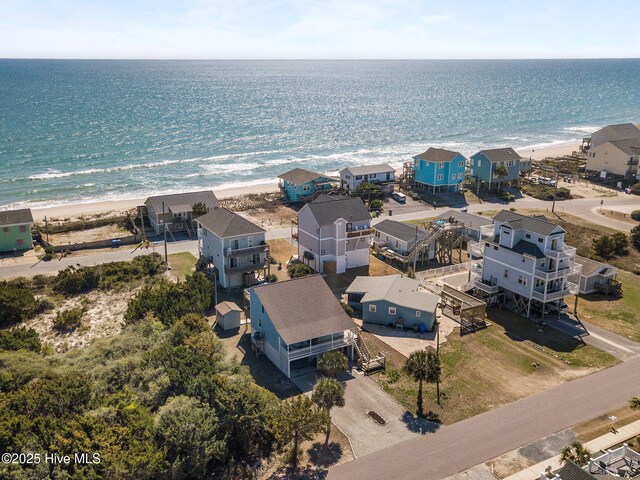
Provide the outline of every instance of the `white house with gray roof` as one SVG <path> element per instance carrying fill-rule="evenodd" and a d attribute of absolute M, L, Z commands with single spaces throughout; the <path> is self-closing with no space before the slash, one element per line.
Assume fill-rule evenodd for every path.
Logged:
<path fill-rule="evenodd" d="M 576 249 L 564 244 L 565 229 L 541 216 L 529 217 L 507 210 L 503 210 L 494 217 L 494 227 L 486 226 L 482 228 L 482 242 L 484 247 L 482 273 L 475 280 L 473 285 L 488 296 L 504 295 L 505 299 L 515 302 L 517 310 L 529 317 L 532 305 L 543 307 L 550 302 L 562 301 L 564 297 L 578 293 L 578 285 L 568 279 L 580 273 L 581 267 L 576 261 Z"/>
<path fill-rule="evenodd" d="M 297 369 L 315 365 L 318 355 L 334 350 L 341 351 L 353 359 L 354 331 L 355 325 L 321 276 L 316 274 L 286 281 L 257 286 L 249 290 L 249 315 L 251 320 L 252 342 L 255 351 L 265 354 L 287 377 L 291 377 Z"/>
<path fill-rule="evenodd" d="M 579 292 L 582 294 L 589 294 L 599 292 L 604 292 L 615 289 L 619 283 L 617 279 L 618 268 L 611 265 L 576 255 L 576 263 L 582 266 L 579 276 L 578 274 L 570 279 L 579 285 Z"/>
<path fill-rule="evenodd" d="M 318 272 L 333 271 L 337 273 L 342 273 L 351 268 L 369 265 L 369 247 L 373 231 L 371 227 L 371 215 L 360 198 L 341 196 L 332 196 L 323 194 L 310 203 L 306 204 L 298 213 L 297 219 L 293 221 L 293 238 L 298 241 L 298 258 Z"/>
<path fill-rule="evenodd" d="M 373 246 L 380 248 L 386 248 L 390 249 L 396 253 L 403 255 L 412 250 L 417 241 L 419 242 L 428 236 L 428 232 L 418 227 L 392 220 L 384 220 L 374 226 Z M 435 254 L 435 244 L 430 247 L 429 258 L 432 259 Z"/>
<path fill-rule="evenodd" d="M 464 229 L 463 234 L 466 240 L 479 240 L 480 236 L 480 229 L 483 227 L 493 225 L 493 220 L 485 216 L 464 212 L 457 210 L 449 210 L 438 216 L 438 218 L 449 222 L 456 221 L 464 224 Z"/>
<path fill-rule="evenodd" d="M 632 123 L 620 124 L 608 125 L 591 134 L 591 148 L 608 142 L 631 139 L 640 140 L 640 128 Z"/>
<path fill-rule="evenodd" d="M 196 227 L 193 221 L 193 206 L 197 203 L 203 203 L 210 211 L 219 207 L 219 203 L 213 191 L 207 190 L 205 191 L 191 192 L 176 194 L 161 195 L 148 197 L 145 203 L 147 213 L 147 217 L 150 222 L 152 227 L 157 234 L 163 233 L 163 224 L 171 232 L 179 232 L 186 231 L 190 233 Z M 164 217 L 163 214 L 163 202 L 164 204 Z"/>
<path fill-rule="evenodd" d="M 432 330 L 436 316 L 436 311 L 439 301 L 439 297 L 431 292 L 420 290 L 419 281 L 397 274 L 377 277 L 358 276 L 346 290 L 349 305 L 362 311 L 362 318 L 364 322 L 408 328 L 421 325 L 423 330 Z"/>
<path fill-rule="evenodd" d="M 357 188 L 360 184 L 365 182 L 374 183 L 382 183 L 393 182 L 395 179 L 395 169 L 387 164 L 378 164 L 376 165 L 369 165 L 353 167 L 348 167 L 340 171 L 340 187 L 345 190 L 352 191 Z"/>
<path fill-rule="evenodd" d="M 198 226 L 198 247 L 200 259 L 215 268 L 217 279 L 221 286 L 225 288 L 231 288 L 254 285 L 269 269 L 269 263 L 267 258 L 268 248 L 265 239 L 265 230 L 239 215 L 224 208 L 218 208 L 196 219 Z"/>

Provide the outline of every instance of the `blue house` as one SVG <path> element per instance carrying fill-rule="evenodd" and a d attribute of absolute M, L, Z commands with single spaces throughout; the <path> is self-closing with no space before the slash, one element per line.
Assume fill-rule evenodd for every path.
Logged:
<path fill-rule="evenodd" d="M 362 318 L 364 322 L 393 326 L 403 328 L 411 328 L 415 326 L 432 331 L 436 317 L 436 310 L 439 303 L 439 296 L 428 291 L 420 290 L 420 283 L 416 280 L 398 275 L 387 275 L 378 277 L 358 276 L 346 290 L 349 305 L 362 312 Z"/>
<path fill-rule="evenodd" d="M 259 354 L 263 353 L 289 378 L 299 369 L 314 366 L 318 355 L 333 350 L 340 350 L 353 359 L 353 347 L 355 340 L 355 325 L 326 283 L 321 275 L 317 274 L 280 282 L 257 286 L 249 290 L 249 302 L 253 350 Z"/>
<path fill-rule="evenodd" d="M 519 178 L 522 157 L 511 148 L 499 148 L 497 149 L 483 150 L 471 156 L 470 163 L 470 177 L 484 185 L 488 185 L 490 190 L 496 185 L 500 185 L 511 184 Z M 501 176 L 496 173 L 499 167 L 506 167 L 506 175 Z"/>
<path fill-rule="evenodd" d="M 328 192 L 333 188 L 332 183 L 337 181 L 337 180 L 322 174 L 300 168 L 296 168 L 279 176 L 280 180 L 279 186 L 283 194 L 288 201 L 297 203 L 300 202 L 309 202 L 316 198 L 319 194 Z"/>
<path fill-rule="evenodd" d="M 423 153 L 413 157 L 416 188 L 424 188 L 434 193 L 439 192 L 454 192 L 459 191 L 464 180 L 466 164 L 466 158 L 458 152 L 432 147 Z"/>

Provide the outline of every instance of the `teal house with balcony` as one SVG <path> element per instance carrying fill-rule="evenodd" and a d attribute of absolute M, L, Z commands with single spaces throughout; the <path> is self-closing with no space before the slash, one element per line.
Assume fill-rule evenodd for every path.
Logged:
<path fill-rule="evenodd" d="M 521 166 L 522 157 L 511 148 L 499 148 L 497 149 L 482 150 L 471 156 L 470 161 L 470 177 L 491 189 L 498 185 L 508 185 L 514 183 L 519 177 Z M 501 170 L 507 175 L 501 176 L 498 174 Z"/>
<path fill-rule="evenodd" d="M 251 332 L 252 348 L 256 354 L 263 354 L 289 378 L 301 372 L 307 372 L 309 367 L 315 367 L 318 356 L 329 351 L 337 350 L 352 358 L 355 340 L 355 325 L 320 274 L 316 274 L 284 281 L 256 286 L 249 290 L 249 313 L 251 324 Z"/>
<path fill-rule="evenodd" d="M 32 213 L 30 209 L 19 209 L 0 212 L 0 253 L 17 252 L 31 249 L 33 245 L 33 240 L 31 227 L 33 223 Z"/>
<path fill-rule="evenodd" d="M 430 147 L 426 152 L 413 157 L 414 163 L 413 165 L 416 188 L 421 188 L 433 193 L 444 192 L 456 192 L 460 190 L 465 178 L 466 158 L 458 152 L 437 148 Z"/>
<path fill-rule="evenodd" d="M 279 175 L 279 187 L 284 197 L 290 202 L 296 203 L 305 202 L 309 202 L 313 200 L 322 193 L 327 193 L 333 189 L 333 183 L 338 180 L 319 173 L 299 168 L 296 168 L 283 174 Z"/>

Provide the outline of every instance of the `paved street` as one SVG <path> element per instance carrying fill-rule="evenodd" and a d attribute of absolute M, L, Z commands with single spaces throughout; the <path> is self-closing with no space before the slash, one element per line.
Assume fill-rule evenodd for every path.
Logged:
<path fill-rule="evenodd" d="M 437 480 L 469 468 L 538 439 L 600 415 L 625 404 L 630 397 L 640 395 L 640 357 L 616 366 L 564 384 L 452 425 L 443 427 L 432 434 L 402 443 L 337 467 L 329 472 L 328 479 L 369 480 L 406 479 Z"/>
<path fill-rule="evenodd" d="M 37 263 L 27 259 L 6 259 L 0 260 L 0 278 L 9 278 L 55 272 L 71 265 L 94 265 L 113 261 L 128 260 L 137 255 L 149 253 L 151 249 L 133 251 L 134 246 L 124 246 L 114 250 L 85 251 L 60 260 Z M 631 224 L 610 218 L 598 212 L 601 199 L 595 198 L 574 200 L 556 203 L 556 211 L 574 215 L 594 223 L 626 231 L 630 230 Z M 398 204 L 390 203 L 387 208 L 391 208 L 394 212 L 392 219 L 400 221 L 406 221 L 437 216 L 454 207 L 445 207 L 435 208 L 424 206 L 419 209 L 413 206 L 404 207 Z M 520 209 L 551 209 L 551 202 L 542 201 L 526 197 L 507 204 L 495 203 L 487 203 L 468 205 L 468 211 L 472 213 L 514 207 Z M 168 253 L 190 252 L 197 256 L 197 242 L 192 239 L 168 243 Z M 607 206 L 618 205 L 628 206 L 638 203 L 636 196 L 619 196 L 606 199 Z M 290 234 L 290 228 L 269 229 L 266 234 L 266 239 L 288 238 Z M 373 225 L 391 217 L 384 215 L 372 220 Z M 163 244 L 159 241 L 155 249 L 158 253 L 163 253 Z"/>

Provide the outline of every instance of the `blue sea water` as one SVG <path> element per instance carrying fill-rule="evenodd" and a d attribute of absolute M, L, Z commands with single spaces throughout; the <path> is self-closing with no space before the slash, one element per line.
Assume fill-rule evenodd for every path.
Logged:
<path fill-rule="evenodd" d="M 533 149 L 569 141 L 579 142 L 582 136 L 605 124 L 640 120 L 640 60 L 422 61 L 118 61 L 0 60 L 0 206 L 43 206 L 88 201 L 143 197 L 154 192 L 176 192 L 205 187 L 250 185 L 272 181 L 282 172 L 297 166 L 333 173 L 346 165 L 387 162 L 397 166 L 432 145 L 455 149 L 467 155 L 483 148 L 502 146 Z"/>

